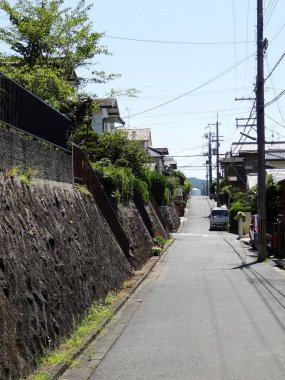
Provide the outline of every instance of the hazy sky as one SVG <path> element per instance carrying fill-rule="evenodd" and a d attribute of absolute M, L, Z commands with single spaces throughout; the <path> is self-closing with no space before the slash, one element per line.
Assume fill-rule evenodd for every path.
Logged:
<path fill-rule="evenodd" d="M 207 150 L 203 136 L 209 129 L 204 129 L 211 123 L 215 123 L 218 112 L 220 124 L 220 133 L 223 137 L 220 150 L 225 152 L 230 150 L 230 143 L 239 140 L 241 129 L 237 130 L 235 124 L 235 117 L 247 117 L 252 106 L 251 101 L 235 101 L 235 97 L 253 97 L 256 71 L 256 0 L 184 0 L 172 1 L 168 0 L 120 1 L 111 0 L 107 1 L 94 1 L 94 6 L 90 13 L 95 29 L 106 34 L 100 43 L 107 46 L 113 56 L 98 56 L 96 69 L 112 73 L 120 73 L 121 77 L 105 85 L 93 85 L 88 87 L 88 91 L 96 93 L 99 97 L 103 96 L 113 88 L 122 90 L 133 87 L 141 91 L 137 99 L 118 97 L 121 116 L 125 117 L 126 127 L 137 128 L 151 127 L 153 147 L 168 147 L 171 154 L 181 155 L 200 155 Z M 264 0 L 265 29 L 264 35 L 269 42 L 265 64 L 265 75 L 272 69 L 285 50 L 283 42 L 285 38 L 285 0 Z M 272 140 L 272 132 L 275 140 L 285 140 L 285 122 L 284 97 L 266 108 L 266 130 L 267 140 Z M 285 87 L 285 57 L 266 84 L 265 98 L 267 102 L 276 97 Z M 188 176 L 205 177 L 205 157 L 177 157 L 180 169 Z M 159 105 L 189 92 L 189 94 L 158 108 Z M 161 41 L 160 43 L 134 41 L 129 39 Z M 66 1 L 66 5 L 74 5 L 77 1 Z M 158 107 L 154 111 L 144 112 L 152 107 Z M 256 132 L 251 129 L 250 134 L 255 137 Z M 119 37 L 127 39 L 110 38 Z"/>

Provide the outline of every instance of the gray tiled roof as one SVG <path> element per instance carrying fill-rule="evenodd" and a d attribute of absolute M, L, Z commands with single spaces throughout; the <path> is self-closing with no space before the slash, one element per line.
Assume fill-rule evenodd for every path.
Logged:
<path fill-rule="evenodd" d="M 144 141 L 151 141 L 151 129 L 149 128 L 144 128 L 140 129 L 125 129 L 125 132 L 127 132 L 129 139 L 133 140 Z"/>
<path fill-rule="evenodd" d="M 114 98 L 96 98 L 98 99 L 94 99 L 94 103 L 98 104 L 101 108 L 114 108 L 118 107 L 117 100 Z"/>
<path fill-rule="evenodd" d="M 240 163 L 245 161 L 245 158 L 243 157 L 239 157 L 236 156 L 232 157 L 226 157 L 221 159 L 220 162 L 223 163 Z"/>
<path fill-rule="evenodd" d="M 282 161 L 284 160 L 285 162 L 285 151 L 275 151 L 273 152 L 267 152 L 265 155 L 265 160 L 269 160 Z"/>
<path fill-rule="evenodd" d="M 108 113 L 108 120 L 114 122 L 124 125 L 125 123 L 120 116 L 120 114 L 118 106 L 117 99 L 113 98 L 98 98 L 93 100 L 94 103 L 98 105 L 101 109 L 106 109 Z"/>
<path fill-rule="evenodd" d="M 232 148 L 232 152 L 233 154 L 244 153 L 253 153 L 257 152 L 258 148 L 257 143 L 250 143 L 247 142 L 243 143 L 232 143 L 231 148 Z M 277 151 L 282 150 L 280 151 L 285 151 L 285 141 L 281 141 L 281 142 L 265 143 L 265 149 L 267 152 L 270 151 Z"/>

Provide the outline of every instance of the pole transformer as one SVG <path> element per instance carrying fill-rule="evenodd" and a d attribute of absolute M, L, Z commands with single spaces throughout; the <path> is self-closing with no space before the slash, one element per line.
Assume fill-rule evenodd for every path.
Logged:
<path fill-rule="evenodd" d="M 257 70 L 256 93 L 256 105 L 257 127 L 257 136 L 258 158 L 258 187 L 257 204 L 259 220 L 258 225 L 258 260 L 261 261 L 265 260 L 267 256 L 266 247 L 266 197 L 265 174 L 265 138 L 264 115 L 264 50 L 266 47 L 263 37 L 263 0 L 257 0 Z"/>

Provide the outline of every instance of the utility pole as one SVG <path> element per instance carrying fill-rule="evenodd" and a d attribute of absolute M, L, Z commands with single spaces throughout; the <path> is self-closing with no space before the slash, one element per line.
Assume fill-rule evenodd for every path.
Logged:
<path fill-rule="evenodd" d="M 208 166 L 209 162 L 207 159 L 206 164 L 206 182 L 205 195 L 208 196 L 209 196 L 209 192 L 208 177 Z"/>
<path fill-rule="evenodd" d="M 266 46 L 263 36 L 263 0 L 257 0 L 257 72 L 256 95 L 256 104 L 257 126 L 258 163 L 258 190 L 257 201 L 259 221 L 258 222 L 258 260 L 261 261 L 265 260 L 267 256 L 266 247 L 266 198 L 265 175 L 265 144 L 264 111 L 264 50 Z"/>
<path fill-rule="evenodd" d="M 220 178 L 219 171 L 219 135 L 219 128 L 218 115 L 217 113 L 216 130 L 216 150 L 217 160 L 216 164 L 217 172 L 217 207 L 220 207 L 221 205 L 219 191 L 220 193 L 219 176 Z"/>
<path fill-rule="evenodd" d="M 208 134 L 208 152 L 209 170 L 209 195 L 211 194 L 212 182 L 212 142 L 212 134 L 210 131 Z"/>
<path fill-rule="evenodd" d="M 204 136 L 207 138 L 208 138 L 208 156 L 209 174 L 209 195 L 211 195 L 211 190 L 213 181 L 212 170 L 212 142 L 213 134 L 211 130 L 211 126 L 216 124 L 211 123 L 210 122 L 206 128 L 210 128 L 210 130 L 207 135 Z"/>

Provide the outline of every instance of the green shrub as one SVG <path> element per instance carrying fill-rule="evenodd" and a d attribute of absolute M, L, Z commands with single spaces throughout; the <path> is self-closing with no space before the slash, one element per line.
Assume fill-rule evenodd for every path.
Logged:
<path fill-rule="evenodd" d="M 187 201 L 189 194 L 192 188 L 192 186 L 188 180 L 186 180 L 183 185 L 182 187 L 183 191 L 183 197 L 184 201 Z"/>
<path fill-rule="evenodd" d="M 107 166 L 102 166 L 102 163 L 98 162 L 100 163 L 92 164 L 92 166 L 99 178 L 107 195 L 114 198 L 118 201 L 128 201 L 132 198 L 134 189 L 135 177 L 132 173 L 131 169 L 119 167 L 115 167 L 111 165 Z"/>
<path fill-rule="evenodd" d="M 148 204 L 149 202 L 149 195 L 150 197 L 148 186 L 146 182 L 142 180 L 135 177 L 134 180 L 134 187 L 137 192 L 141 198 L 144 204 Z"/>
<path fill-rule="evenodd" d="M 251 209 L 251 208 L 249 204 L 239 203 L 241 202 L 237 202 L 232 204 L 229 210 L 229 231 L 233 233 L 237 233 L 238 229 L 238 222 L 235 220 L 234 219 L 239 211 L 245 212 L 249 211 L 250 213 Z"/>
<path fill-rule="evenodd" d="M 154 237 L 153 240 L 154 243 L 161 248 L 163 248 L 166 242 L 166 238 L 165 240 L 162 236 L 158 235 Z"/>
<path fill-rule="evenodd" d="M 154 256 L 160 256 L 160 255 L 162 252 L 162 248 L 158 247 L 159 246 L 156 246 L 152 247 L 152 252 Z"/>
<path fill-rule="evenodd" d="M 170 206 L 170 200 L 171 196 L 170 195 L 170 191 L 168 187 L 165 189 L 164 198 L 164 204 L 168 206 Z"/>
<path fill-rule="evenodd" d="M 161 174 L 158 173 L 154 171 L 150 173 L 150 182 L 151 186 L 150 188 L 158 206 L 160 206 L 164 205 L 165 199 L 165 191 L 167 182 L 166 177 Z"/>

